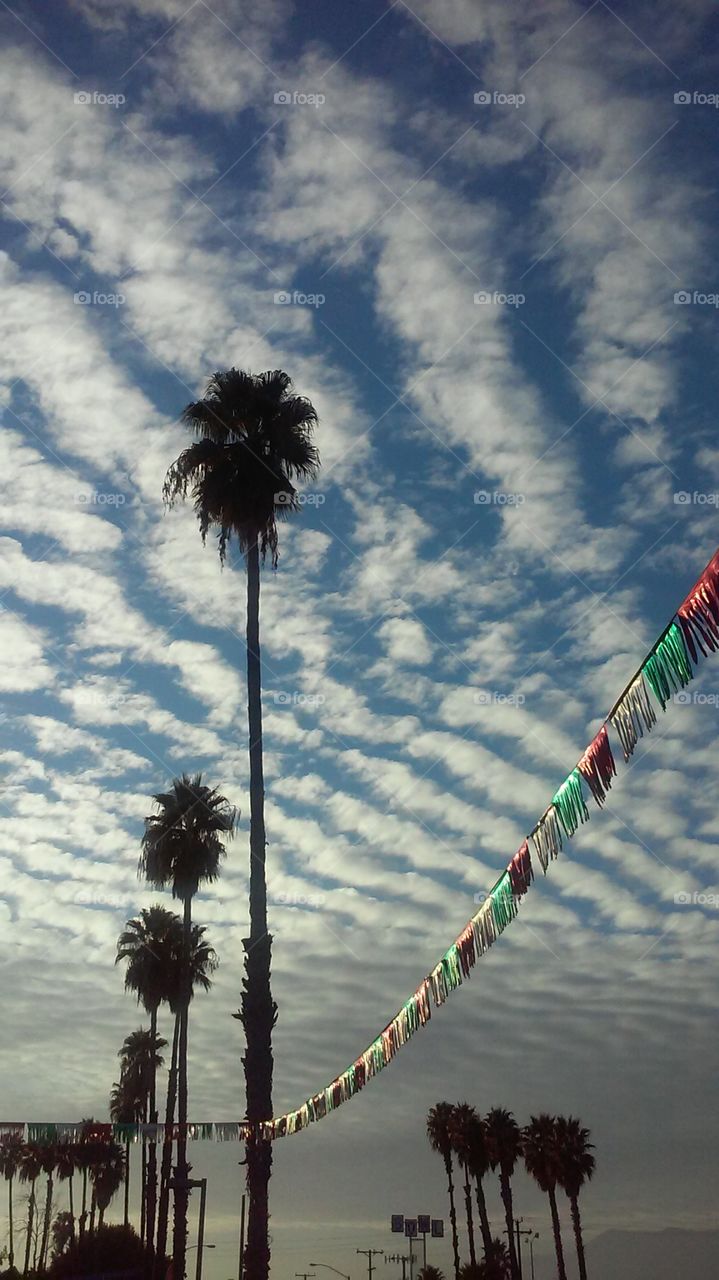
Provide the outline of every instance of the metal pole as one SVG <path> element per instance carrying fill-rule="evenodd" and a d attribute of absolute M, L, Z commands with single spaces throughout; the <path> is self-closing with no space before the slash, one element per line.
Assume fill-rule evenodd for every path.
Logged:
<path fill-rule="evenodd" d="M 515 1219 L 516 1237 L 516 1248 L 518 1272 L 519 1280 L 523 1280 L 522 1262 L 521 1253 L 521 1243 L 520 1224 L 522 1219 Z"/>
<path fill-rule="evenodd" d="M 414 1280 L 414 1265 L 413 1242 L 413 1237 L 409 1236 L 409 1260 L 410 1280 Z"/>
<path fill-rule="evenodd" d="M 245 1216 L 246 1198 L 244 1193 L 241 1198 L 240 1236 L 239 1241 L 239 1255 L 238 1280 L 243 1280 L 244 1260 L 245 1226 Z"/>
<path fill-rule="evenodd" d="M 427 1266 L 427 1250 L 426 1239 L 427 1233 L 423 1231 L 423 1267 L 426 1272 Z"/>
<path fill-rule="evenodd" d="M 198 1232 L 197 1253 L 196 1280 L 201 1280 L 202 1275 L 204 1237 L 206 1202 L 207 1178 L 200 1179 L 200 1211 Z"/>

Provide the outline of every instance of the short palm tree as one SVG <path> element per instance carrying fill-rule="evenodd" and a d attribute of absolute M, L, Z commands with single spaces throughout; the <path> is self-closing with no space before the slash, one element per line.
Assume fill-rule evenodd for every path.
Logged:
<path fill-rule="evenodd" d="M 444 1273 L 438 1268 L 432 1265 L 428 1265 L 419 1270 L 418 1280 L 445 1280 Z"/>
<path fill-rule="evenodd" d="M 478 1118 L 475 1109 L 464 1102 L 454 1107 L 450 1119 L 450 1138 L 453 1151 L 464 1174 L 464 1189 L 468 1239 L 471 1267 L 476 1265 L 476 1258 L 472 1204 L 471 1175 L 470 1157 L 473 1122 Z"/>
<path fill-rule="evenodd" d="M 76 1149 L 76 1165 L 82 1174 L 82 1198 L 81 1211 L 79 1219 L 79 1238 L 83 1239 L 87 1226 L 87 1200 L 89 1167 L 92 1159 L 93 1151 L 92 1135 L 95 1123 L 94 1118 L 82 1118 L 81 1124 L 80 1139 Z"/>
<path fill-rule="evenodd" d="M 452 1165 L 452 1149 L 451 1125 L 454 1107 L 446 1102 L 438 1102 L 429 1112 L 427 1118 L 427 1135 L 431 1148 L 441 1156 L 444 1164 L 448 1187 L 455 1279 L 459 1280 L 459 1271 L 460 1267 L 457 1226 Z"/>
<path fill-rule="evenodd" d="M 27 1276 L 30 1266 L 30 1257 L 35 1220 L 36 1204 L 35 1188 L 37 1180 L 42 1171 L 42 1149 L 38 1144 L 29 1143 L 24 1145 L 20 1160 L 19 1172 L 20 1182 L 30 1183 L 26 1242 L 23 1275 Z"/>
<path fill-rule="evenodd" d="M 74 1175 L 78 1167 L 78 1147 L 72 1143 L 65 1141 L 58 1144 L 56 1155 L 57 1161 L 57 1173 L 59 1180 L 68 1182 L 69 1209 L 69 1221 L 71 1232 L 71 1238 L 75 1237 L 74 1196 Z"/>
<path fill-rule="evenodd" d="M 566 1280 L 566 1274 L 561 1233 L 561 1229 L 556 1200 L 556 1187 L 560 1179 L 561 1170 L 556 1118 L 544 1113 L 536 1117 L 532 1116 L 523 1134 L 524 1146 L 524 1158 L 527 1171 L 549 1199 L 557 1262 L 559 1280 Z"/>
<path fill-rule="evenodd" d="M 111 1119 L 115 1125 L 132 1125 L 143 1118 L 145 1107 L 144 1100 L 136 1093 L 135 1081 L 123 1074 L 119 1082 L 115 1082 L 112 1087 L 109 1110 Z M 124 1225 L 129 1226 L 130 1157 L 131 1139 L 128 1135 L 125 1139 L 125 1184 L 124 1207 Z M 144 1175 L 142 1181 L 141 1211 L 144 1220 L 147 1194 L 146 1181 Z M 143 1158 L 143 1176 L 145 1172 L 145 1163 Z M 144 1231 L 141 1236 L 144 1240 Z"/>
<path fill-rule="evenodd" d="M 178 917 L 158 904 L 141 911 L 139 917 L 129 920 L 118 940 L 116 962 L 126 961 L 125 989 L 135 994 L 150 1018 L 150 1035 L 156 1038 L 158 1011 L 161 1003 L 167 1000 L 167 958 L 165 953 L 169 932 L 177 928 Z M 150 1140 L 147 1151 L 146 1200 L 146 1238 L 151 1247 L 154 1242 L 157 1188 L 156 1143 Z M 148 1117 L 151 1124 L 157 1124 L 158 1117 L 156 1098 L 156 1071 L 150 1081 Z"/>
<path fill-rule="evenodd" d="M 106 1210 L 123 1182 L 125 1174 L 125 1156 L 122 1146 L 115 1142 L 97 1143 L 97 1149 L 90 1170 L 90 1176 L 93 1187 L 94 1197 L 98 1212 L 98 1229 L 102 1227 Z"/>
<path fill-rule="evenodd" d="M 183 902 L 183 960 L 179 1015 L 178 1068 L 178 1113 L 177 1164 L 173 1245 L 174 1274 L 178 1280 L 184 1280 L 187 1233 L 188 1190 L 185 1185 L 189 1175 L 187 1160 L 187 1109 L 188 1101 L 187 1068 L 188 1019 L 191 994 L 191 968 L 190 961 L 192 926 L 191 912 L 192 900 L 202 884 L 214 882 L 219 877 L 221 861 L 225 854 L 225 843 L 234 833 L 236 811 L 219 792 L 203 783 L 200 773 L 192 777 L 184 774 L 172 782 L 170 791 L 154 795 L 157 812 L 146 819 L 140 863 L 141 874 L 156 888 L 171 886 L 173 896 Z"/>
<path fill-rule="evenodd" d="M 494 1108 L 486 1116 L 484 1122 L 487 1149 L 491 1170 L 499 1169 L 500 1191 L 505 1215 L 512 1280 L 519 1280 L 519 1263 L 517 1257 L 514 1238 L 514 1217 L 511 1179 L 522 1150 L 522 1133 L 512 1113 L 502 1108 Z"/>
<path fill-rule="evenodd" d="M 578 1260 L 579 1280 L 587 1280 L 586 1262 L 585 1258 L 579 1204 L 579 1195 L 582 1188 L 592 1178 L 596 1164 L 593 1145 L 589 1141 L 590 1131 L 582 1126 L 579 1120 L 571 1117 L 556 1117 L 556 1133 L 559 1161 L 558 1181 L 569 1199 Z"/>
<path fill-rule="evenodd" d="M 487 1255 L 477 1268 L 477 1274 L 478 1280 L 511 1280 L 511 1260 L 507 1246 L 500 1240 L 495 1238 L 491 1242 L 490 1248 Z"/>
<path fill-rule="evenodd" d="M 13 1182 L 19 1171 L 24 1145 L 20 1134 L 9 1133 L 0 1140 L 0 1173 L 8 1182 L 9 1251 L 8 1258 L 9 1270 L 14 1269 Z"/>
<path fill-rule="evenodd" d="M 57 1150 L 55 1144 L 44 1144 L 41 1149 L 41 1159 L 42 1171 L 46 1176 L 46 1193 L 42 1235 L 39 1252 L 39 1271 L 44 1272 L 46 1265 L 47 1250 L 49 1246 L 54 1178 L 57 1164 Z"/>
<path fill-rule="evenodd" d="M 203 541 L 210 529 L 217 530 L 220 561 L 224 562 L 228 546 L 234 537 L 247 565 L 247 668 L 250 786 L 250 935 L 244 945 L 246 972 L 238 1015 L 244 1029 L 247 1050 L 243 1059 L 250 1133 L 246 1151 L 249 1216 L 245 1263 L 246 1280 L 267 1280 L 270 1262 L 268 1193 L 272 1162 L 271 1144 L 260 1139 L 259 1125 L 272 1117 L 272 1032 L 278 1013 L 271 994 L 271 938 L 267 926 L 266 857 L 261 698 L 261 660 L 259 634 L 260 562 L 269 550 L 274 564 L 278 553 L 277 521 L 287 517 L 299 507 L 294 481 L 314 478 L 319 468 L 319 455 L 312 438 L 318 415 L 308 399 L 292 394 L 292 380 L 279 369 L 257 375 L 231 369 L 211 377 L 204 398 L 187 406 L 182 420 L 196 438 L 168 470 L 163 493 L 168 505 L 192 495 Z"/>

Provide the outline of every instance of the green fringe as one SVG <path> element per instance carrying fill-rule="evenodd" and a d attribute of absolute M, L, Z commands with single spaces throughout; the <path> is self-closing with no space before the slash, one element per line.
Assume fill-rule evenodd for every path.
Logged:
<path fill-rule="evenodd" d="M 456 944 L 452 945 L 443 957 L 441 962 L 443 979 L 448 992 L 457 988 L 462 982 L 462 975 L 458 948 Z"/>
<path fill-rule="evenodd" d="M 517 910 L 510 874 L 506 871 L 490 892 L 492 912 L 496 933 L 500 934 L 517 914 Z"/>
<path fill-rule="evenodd" d="M 693 674 L 682 631 L 679 625 L 674 621 L 665 636 L 657 645 L 648 658 L 642 670 L 663 710 L 673 693 L 686 686 L 692 678 Z"/>
<path fill-rule="evenodd" d="M 47 1124 L 40 1124 L 28 1123 L 28 1142 L 43 1143 L 52 1143 L 56 1141 L 58 1134 L 57 1125 L 53 1123 Z"/>
<path fill-rule="evenodd" d="M 553 797 L 552 802 L 557 811 L 563 828 L 567 837 L 571 837 L 577 829 L 579 825 L 589 819 L 589 814 L 584 800 L 580 773 L 576 767 L 561 786 Z"/>

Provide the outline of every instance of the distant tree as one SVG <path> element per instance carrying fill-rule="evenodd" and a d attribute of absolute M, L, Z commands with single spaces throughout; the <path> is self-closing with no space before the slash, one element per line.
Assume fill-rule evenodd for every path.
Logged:
<path fill-rule="evenodd" d="M 93 1185 L 94 1195 L 98 1211 L 98 1222 L 97 1231 L 101 1230 L 104 1224 L 104 1215 L 112 1200 L 123 1183 L 125 1171 L 125 1156 L 122 1146 L 116 1142 L 98 1143 L 98 1150 L 90 1170 L 90 1177 Z"/>
<path fill-rule="evenodd" d="M 71 1213 L 67 1211 L 57 1213 L 52 1225 L 51 1234 L 52 1257 L 53 1261 L 68 1249 L 73 1239 L 74 1233 L 74 1221 Z"/>
<path fill-rule="evenodd" d="M 57 1149 L 55 1145 L 49 1143 L 42 1146 L 41 1151 L 41 1160 L 42 1170 L 46 1177 L 46 1193 L 42 1235 L 39 1252 L 39 1264 L 38 1269 L 41 1274 L 45 1270 L 50 1233 L 54 1179 L 57 1162 Z"/>
<path fill-rule="evenodd" d="M 426 1267 L 421 1268 L 418 1274 L 418 1280 L 445 1280 L 444 1273 L 438 1268 L 428 1264 Z"/>
<path fill-rule="evenodd" d="M 9 1251 L 8 1258 L 10 1270 L 14 1269 L 14 1234 L 13 1183 L 19 1171 L 23 1152 L 23 1138 L 18 1134 L 8 1134 L 0 1140 L 0 1173 L 8 1182 Z"/>
<path fill-rule="evenodd" d="M 570 1117 L 556 1117 L 556 1136 L 559 1160 L 558 1181 L 569 1199 L 578 1260 L 579 1280 L 587 1280 L 587 1274 L 578 1197 L 583 1187 L 593 1176 L 596 1164 L 593 1144 L 589 1142 L 590 1131 L 582 1126 L 580 1120 Z"/>
<path fill-rule="evenodd" d="M 493 1108 L 486 1116 L 484 1122 L 487 1150 L 492 1170 L 499 1169 L 500 1191 L 505 1213 L 506 1228 L 508 1235 L 510 1264 L 512 1280 L 519 1280 L 520 1274 L 514 1239 L 514 1218 L 513 1199 L 511 1179 L 522 1152 L 522 1133 L 512 1113 L 502 1108 Z"/>
<path fill-rule="evenodd" d="M 75 1236 L 74 1191 L 74 1175 L 78 1168 L 78 1147 L 72 1143 L 64 1141 L 58 1144 L 56 1153 L 57 1165 L 57 1173 L 59 1180 L 68 1182 L 69 1212 L 71 1227 L 71 1234 Z"/>
<path fill-rule="evenodd" d="M 64 1252 L 55 1258 L 49 1272 L 49 1280 L 76 1280 L 80 1277 L 110 1275 L 114 1272 L 127 1272 L 141 1274 L 146 1264 L 148 1255 L 138 1235 L 131 1226 L 117 1225 L 102 1225 L 92 1235 L 86 1234 L 83 1239 L 74 1240 Z"/>
<path fill-rule="evenodd" d="M 42 1154 L 41 1147 L 35 1143 L 28 1143 L 24 1145 L 20 1160 L 19 1174 L 21 1182 L 30 1184 L 24 1267 L 22 1275 L 27 1276 L 30 1266 L 30 1258 L 33 1236 L 33 1230 L 35 1226 L 36 1198 L 35 1190 L 37 1180 L 42 1171 Z"/>
<path fill-rule="evenodd" d="M 447 1180 L 454 1263 L 455 1280 L 459 1280 L 459 1268 L 460 1270 L 457 1224 L 452 1167 L 452 1148 L 451 1125 L 453 1110 L 452 1104 L 445 1102 L 438 1102 L 429 1112 L 427 1118 L 427 1135 L 431 1148 L 440 1155 L 443 1161 Z"/>
<path fill-rule="evenodd" d="M 556 1117 L 544 1113 L 536 1117 L 532 1116 L 523 1134 L 524 1146 L 524 1158 L 527 1171 L 544 1193 L 548 1194 L 556 1253 L 559 1280 L 566 1280 L 566 1275 L 560 1223 L 556 1198 L 556 1187 L 560 1180 L 561 1166 Z"/>

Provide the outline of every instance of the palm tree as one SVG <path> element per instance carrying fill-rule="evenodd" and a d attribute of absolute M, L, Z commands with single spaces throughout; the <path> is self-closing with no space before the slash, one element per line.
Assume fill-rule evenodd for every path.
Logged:
<path fill-rule="evenodd" d="M 453 1151 L 464 1174 L 464 1187 L 470 1262 L 471 1267 L 476 1266 L 476 1259 L 472 1205 L 470 1156 L 472 1136 L 471 1138 L 472 1122 L 478 1118 L 474 1108 L 464 1103 L 454 1106 L 450 1120 L 450 1138 Z"/>
<path fill-rule="evenodd" d="M 21 1182 L 29 1182 L 30 1186 L 26 1242 L 23 1275 L 27 1275 L 30 1264 L 30 1256 L 36 1208 L 35 1188 L 37 1179 L 42 1171 L 42 1149 L 37 1143 L 24 1144 L 20 1159 L 19 1174 Z"/>
<path fill-rule="evenodd" d="M 82 1173 L 82 1205 L 79 1220 L 79 1235 L 81 1241 L 84 1237 L 87 1221 L 87 1198 L 89 1165 L 92 1157 L 92 1131 L 95 1123 L 93 1118 L 84 1118 L 81 1122 L 81 1129 L 79 1142 L 76 1149 L 76 1166 Z"/>
<path fill-rule="evenodd" d="M 19 1170 L 24 1146 L 22 1138 L 19 1134 L 10 1133 L 0 1140 L 0 1172 L 8 1182 L 9 1251 L 8 1262 L 10 1271 L 14 1269 L 14 1234 L 13 1211 L 13 1182 Z"/>
<path fill-rule="evenodd" d="M 135 994 L 150 1018 L 150 1035 L 156 1037 L 159 1005 L 167 999 L 167 979 L 168 967 L 165 952 L 168 932 L 177 927 L 178 917 L 158 904 L 141 911 L 138 918 L 130 919 L 118 940 L 116 962 L 126 960 L 125 989 Z M 156 1144 L 153 1139 L 148 1146 L 146 1186 L 146 1239 L 151 1247 L 154 1241 L 157 1189 Z M 150 1082 L 149 1105 L 149 1122 L 157 1125 L 156 1074 L 153 1070 Z M 143 1160 L 145 1148 L 143 1143 Z"/>
<path fill-rule="evenodd" d="M 97 1151 L 90 1172 L 94 1195 L 98 1211 L 98 1231 L 103 1225 L 105 1211 L 122 1184 L 125 1176 L 125 1158 L 122 1146 L 114 1142 L 97 1143 Z"/>
<path fill-rule="evenodd" d="M 178 1049 L 178 1112 L 177 1165 L 173 1246 L 174 1275 L 177 1280 L 184 1280 L 187 1231 L 188 1190 L 185 1185 L 189 1175 L 186 1150 L 188 1089 L 187 1072 L 188 1017 L 191 989 L 190 957 L 192 928 L 191 903 L 201 884 L 214 882 L 219 876 L 221 859 L 225 854 L 224 840 L 232 837 L 237 813 L 220 792 L 202 783 L 202 774 L 191 777 L 186 774 L 173 780 L 170 791 L 154 795 L 157 812 L 146 819 L 140 864 L 140 871 L 153 886 L 159 888 L 171 885 L 173 896 L 183 901 L 183 960 Z"/>
<path fill-rule="evenodd" d="M 312 438 L 318 415 L 308 399 L 292 394 L 292 380 L 280 370 L 254 375 L 233 369 L 212 376 L 204 398 L 185 407 L 182 419 L 196 438 L 168 470 L 163 492 L 168 505 L 192 495 L 203 541 L 211 528 L 217 530 L 220 561 L 224 563 L 228 545 L 235 536 L 247 566 L 247 668 L 250 786 L 250 937 L 244 942 L 246 972 L 238 1015 L 245 1033 L 246 1051 L 243 1059 L 250 1130 L 246 1153 L 249 1216 L 245 1263 L 247 1280 L 266 1280 L 269 1273 L 268 1197 L 272 1160 L 270 1143 L 261 1140 L 259 1125 L 272 1117 L 272 1032 L 278 1012 L 271 995 L 271 937 L 267 927 L 266 858 L 261 699 L 261 661 L 259 635 L 260 563 L 269 548 L 273 565 L 278 559 L 277 522 L 299 508 L 294 480 L 312 479 L 319 470 L 319 455 Z"/>
<path fill-rule="evenodd" d="M 140 1028 L 127 1036 L 118 1054 L 121 1060 L 121 1080 L 119 1085 L 114 1086 L 111 1104 L 111 1116 L 119 1123 L 130 1123 L 147 1120 L 151 1094 L 154 1089 L 157 1071 L 163 1064 L 161 1050 L 167 1046 L 167 1041 L 158 1036 L 156 1031 Z M 141 1239 L 151 1243 L 146 1211 L 146 1203 L 149 1173 L 146 1164 L 145 1144 L 143 1140 L 142 1154 Z M 129 1178 L 130 1142 L 128 1138 L 126 1147 L 125 1202 L 129 1217 Z M 117 1104 L 117 1115 L 112 1114 L 113 1101 Z"/>
<path fill-rule="evenodd" d="M 446 1102 L 440 1102 L 430 1109 L 427 1118 L 427 1134 L 430 1145 L 443 1159 L 448 1187 L 454 1263 L 455 1280 L 459 1280 L 459 1255 L 457 1225 L 452 1168 L 452 1149 L 451 1126 L 453 1110 L 452 1105 Z"/>
<path fill-rule="evenodd" d="M 418 1280 L 445 1280 L 443 1272 L 438 1268 L 428 1264 L 428 1265 L 419 1270 Z"/>
<path fill-rule="evenodd" d="M 41 1160 L 42 1170 L 47 1179 L 46 1186 L 46 1196 L 41 1243 L 39 1253 L 39 1268 L 41 1272 L 45 1270 L 51 1222 L 52 1200 L 54 1175 L 57 1163 L 57 1156 L 56 1147 L 52 1144 L 46 1144 L 41 1149 Z"/>
<path fill-rule="evenodd" d="M 595 1170 L 596 1161 L 592 1153 L 594 1147 L 589 1141 L 590 1131 L 581 1126 L 580 1120 L 570 1117 L 556 1117 L 556 1135 L 559 1159 L 558 1181 L 569 1198 L 578 1259 L 579 1280 L 587 1280 L 587 1275 L 579 1206 L 579 1195 L 582 1188 L 592 1177 Z"/>
<path fill-rule="evenodd" d="M 563 1252 L 561 1229 L 556 1200 L 556 1186 L 559 1181 L 560 1163 L 556 1118 L 544 1113 L 537 1117 L 531 1116 L 529 1125 L 524 1129 L 524 1158 L 527 1171 L 549 1198 L 556 1253 L 559 1280 L 566 1280 L 566 1273 Z"/>
<path fill-rule="evenodd" d="M 135 1082 L 123 1074 L 120 1081 L 113 1083 L 109 1109 L 111 1120 L 117 1125 L 130 1125 L 141 1119 L 144 1111 L 144 1103 L 135 1091 Z M 131 1140 L 129 1136 L 125 1140 L 125 1185 L 124 1208 L 124 1225 L 129 1226 L 130 1157 Z M 143 1219 L 145 1214 L 146 1186 L 143 1177 L 142 1192 L 142 1213 Z"/>
<path fill-rule="evenodd" d="M 56 1155 L 57 1159 L 57 1172 L 59 1180 L 68 1182 L 69 1205 L 69 1214 L 71 1233 L 73 1240 L 75 1235 L 74 1196 L 73 1178 L 78 1166 L 78 1147 L 71 1143 L 65 1141 L 58 1144 Z"/>
<path fill-rule="evenodd" d="M 489 1257 L 492 1247 L 492 1239 L 484 1191 L 483 1180 L 490 1168 L 490 1163 L 484 1123 L 480 1116 L 474 1112 L 467 1124 L 467 1156 L 470 1174 L 475 1179 L 475 1189 L 485 1260 Z"/>
<path fill-rule="evenodd" d="M 499 1169 L 500 1189 L 505 1215 L 512 1280 L 519 1280 L 519 1268 L 514 1239 L 514 1220 L 511 1178 L 522 1151 L 522 1133 L 512 1113 L 502 1108 L 493 1108 L 484 1120 L 487 1149 L 491 1170 Z"/>
<path fill-rule="evenodd" d="M 495 1238 L 491 1241 L 488 1253 L 483 1261 L 477 1268 L 477 1274 L 478 1280 L 511 1280 L 511 1261 L 509 1252 L 506 1245 L 500 1240 Z"/>
<path fill-rule="evenodd" d="M 167 1000 L 175 1020 L 173 1036 L 171 1063 L 168 1080 L 158 1213 L 157 1242 L 155 1256 L 155 1276 L 164 1278 L 164 1264 L 166 1251 L 173 1134 L 177 1086 L 177 1069 L 180 1017 L 183 1000 L 184 943 L 182 921 L 176 916 L 177 927 L 173 936 L 168 935 L 166 951 L 168 980 Z M 189 1000 L 193 998 L 195 986 L 207 992 L 212 986 L 211 975 L 216 970 L 218 963 L 216 952 L 205 940 L 206 927 L 193 924 L 191 932 Z"/>

